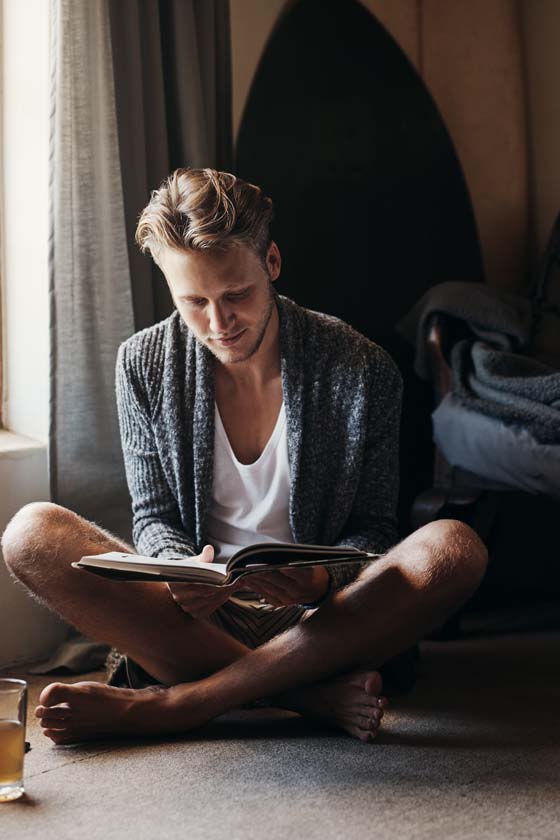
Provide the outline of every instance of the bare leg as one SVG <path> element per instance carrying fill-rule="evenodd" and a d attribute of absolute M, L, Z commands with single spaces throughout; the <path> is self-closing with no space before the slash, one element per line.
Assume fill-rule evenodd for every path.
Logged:
<path fill-rule="evenodd" d="M 412 644 L 440 623 L 475 591 L 485 571 L 486 550 L 474 532 L 461 523 L 443 519 L 420 529 L 363 572 L 360 578 L 335 596 L 309 619 L 209 676 L 189 685 L 182 684 L 134 698 L 120 690 L 104 686 L 63 686 L 56 683 L 46 688 L 41 697 L 41 716 L 52 728 L 50 735 L 58 744 L 109 734 L 187 731 L 226 711 L 262 697 L 271 697 L 359 667 L 364 663 L 380 664 Z"/>
<path fill-rule="evenodd" d="M 389 552 L 385 557 L 366 568 L 358 580 L 336 595 L 309 619 L 193 687 L 193 696 L 206 698 L 205 712 L 212 705 L 216 714 L 261 696 L 274 696 L 303 685 L 315 684 L 327 676 L 354 669 L 366 662 L 378 666 L 420 639 L 460 606 L 477 588 L 485 571 L 487 559 L 486 549 L 475 533 L 467 526 L 451 520 L 441 520 L 421 528 Z M 177 713 L 177 721 L 187 723 L 189 712 L 185 715 L 188 691 L 180 685 L 170 689 L 169 696 Z M 195 702 L 195 720 L 199 717 Z"/>
<path fill-rule="evenodd" d="M 84 555 L 114 551 L 134 552 L 132 548 L 96 526 L 68 510 L 50 503 L 35 503 L 24 508 L 15 516 L 3 535 L 2 548 L 6 563 L 16 577 L 47 606 L 87 636 L 109 644 L 128 654 L 156 679 L 167 685 L 200 678 L 226 666 L 248 652 L 246 646 L 207 622 L 193 619 L 174 602 L 164 583 L 121 583 L 99 578 L 71 567 L 71 563 Z"/>
<path fill-rule="evenodd" d="M 13 520 L 3 536 L 4 556 L 10 568 L 28 588 L 54 611 L 89 637 L 108 643 L 127 653 L 149 673 L 167 686 L 199 679 L 223 668 L 249 652 L 249 648 L 208 622 L 195 620 L 178 607 L 163 584 L 123 584 L 92 576 L 72 568 L 70 564 L 81 556 L 114 550 L 132 552 L 132 548 L 108 533 L 70 511 L 48 502 L 26 506 Z M 381 680 L 372 672 L 360 677 L 360 683 L 351 675 L 347 675 L 332 686 L 324 683 L 319 687 L 315 701 L 311 687 L 299 699 L 296 691 L 278 701 L 281 706 L 309 714 L 315 714 L 350 731 L 354 728 L 356 716 L 363 717 L 365 709 L 369 709 L 368 730 L 374 734 L 382 718 Z M 146 695 L 152 699 L 155 691 L 133 692 L 136 701 Z M 95 692 L 97 684 L 79 684 L 84 691 Z M 120 696 L 123 700 L 132 694 L 129 690 L 121 690 Z"/>

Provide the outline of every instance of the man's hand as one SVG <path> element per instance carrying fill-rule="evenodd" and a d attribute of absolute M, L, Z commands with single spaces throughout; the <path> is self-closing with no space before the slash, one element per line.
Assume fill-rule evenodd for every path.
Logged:
<path fill-rule="evenodd" d="M 269 603 L 275 606 L 286 606 L 294 604 L 310 604 L 321 598 L 327 591 L 331 579 L 325 566 L 312 566 L 300 568 L 285 568 L 278 571 L 259 574 L 253 574 L 242 579 L 236 588 L 241 588 L 256 592 L 264 596 Z"/>
<path fill-rule="evenodd" d="M 196 619 L 204 619 L 211 615 L 216 609 L 229 599 L 233 592 L 239 589 L 240 585 L 236 583 L 226 586 L 217 586 L 206 584 L 182 583 L 167 583 L 170 594 L 181 609 Z M 194 558 L 203 562 L 212 563 L 214 558 L 214 548 L 210 545 L 206 545 L 201 554 Z"/>

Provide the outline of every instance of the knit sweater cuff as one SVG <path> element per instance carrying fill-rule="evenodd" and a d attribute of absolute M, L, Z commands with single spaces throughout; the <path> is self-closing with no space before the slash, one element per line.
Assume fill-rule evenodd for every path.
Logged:
<path fill-rule="evenodd" d="M 348 563 L 338 566 L 331 566 L 329 570 L 332 580 L 333 591 L 338 591 L 348 585 L 355 580 L 367 563 L 358 561 L 354 563 Z"/>

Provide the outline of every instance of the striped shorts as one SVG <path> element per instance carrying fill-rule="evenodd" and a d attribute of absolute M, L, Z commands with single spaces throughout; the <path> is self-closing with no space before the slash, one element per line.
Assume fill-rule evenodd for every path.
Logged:
<path fill-rule="evenodd" d="M 276 607 L 264 602 L 260 602 L 250 596 L 246 599 L 233 596 L 211 615 L 206 620 L 236 639 L 250 649 L 256 648 L 313 614 L 316 610 L 297 605 Z M 139 689 L 160 683 L 144 670 L 141 666 L 126 655 L 115 653 L 118 658 L 108 679 L 109 685 L 128 687 Z"/>
<path fill-rule="evenodd" d="M 289 628 L 307 619 L 316 610 L 297 605 L 285 607 L 277 607 L 251 599 L 246 600 L 233 596 L 218 609 L 206 620 L 232 636 L 251 649 L 255 649 Z M 419 656 L 419 645 L 414 645 L 378 667 L 383 679 L 385 693 L 407 693 L 412 690 L 416 681 L 416 667 Z M 160 683 L 129 657 L 115 652 L 117 657 L 108 679 L 108 684 L 139 689 Z"/>
<path fill-rule="evenodd" d="M 208 621 L 235 638 L 251 649 L 255 648 L 267 642 L 277 635 L 304 620 L 316 610 L 297 605 L 276 607 L 264 602 L 259 602 L 255 600 L 244 600 L 233 596 L 209 617 Z"/>

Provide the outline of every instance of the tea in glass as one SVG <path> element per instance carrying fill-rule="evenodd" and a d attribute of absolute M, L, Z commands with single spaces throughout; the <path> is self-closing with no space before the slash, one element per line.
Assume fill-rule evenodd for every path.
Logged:
<path fill-rule="evenodd" d="M 14 679 L 0 679 L 0 802 L 14 800 L 24 793 L 23 774 L 27 695 L 27 686 L 25 681 Z"/>

